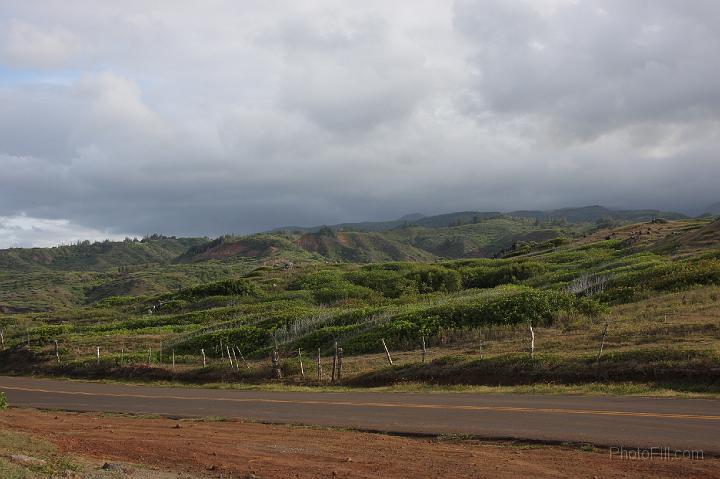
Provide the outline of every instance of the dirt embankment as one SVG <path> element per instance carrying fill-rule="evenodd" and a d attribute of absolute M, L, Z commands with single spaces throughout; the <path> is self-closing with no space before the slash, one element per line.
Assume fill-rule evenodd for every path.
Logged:
<path fill-rule="evenodd" d="M 144 464 L 158 469 L 185 473 L 197 477 L 248 477 L 252 474 L 259 478 L 412 478 L 503 478 L 532 477 L 536 478 L 579 477 L 593 478 L 648 477 L 720 477 L 720 460 L 708 458 L 704 460 L 621 460 L 610 456 L 607 451 L 585 452 L 571 448 L 486 443 L 469 441 L 415 439 L 346 431 L 256 424 L 233 421 L 202 421 L 138 418 L 12 409 L 0 413 L 0 428 L 35 434 L 58 445 L 61 451 L 90 458 Z"/>

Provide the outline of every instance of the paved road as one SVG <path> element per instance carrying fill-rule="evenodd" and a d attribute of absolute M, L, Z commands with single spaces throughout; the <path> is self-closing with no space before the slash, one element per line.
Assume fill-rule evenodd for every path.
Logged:
<path fill-rule="evenodd" d="M 0 390 L 4 391 L 11 405 L 51 409 L 158 414 L 172 416 L 218 416 L 259 421 L 339 426 L 398 433 L 471 434 L 489 438 L 511 438 L 532 440 L 584 442 L 607 446 L 644 447 L 661 447 L 702 450 L 707 454 L 720 454 L 720 400 L 625 397 L 608 397 L 494 394 L 388 393 L 355 392 L 349 393 L 314 393 L 243 391 L 183 388 L 161 388 L 12 377 L 0 377 Z"/>

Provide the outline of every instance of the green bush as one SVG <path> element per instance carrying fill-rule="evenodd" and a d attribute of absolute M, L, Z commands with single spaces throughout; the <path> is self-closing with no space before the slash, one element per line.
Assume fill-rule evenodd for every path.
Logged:
<path fill-rule="evenodd" d="M 195 299 L 212 296 L 259 296 L 259 289 L 255 284 L 245 279 L 233 279 L 229 280 L 219 281 L 205 284 L 182 290 L 176 296 L 183 299 Z"/>
<path fill-rule="evenodd" d="M 0 410 L 6 409 L 8 408 L 8 404 L 7 399 L 4 392 L 0 392 Z"/>
<path fill-rule="evenodd" d="M 431 267 L 417 267 L 405 277 L 415 282 L 417 288 L 420 293 L 439 292 L 453 292 L 461 289 L 461 275 L 456 271 L 442 267 Z"/>
<path fill-rule="evenodd" d="M 569 311 L 589 315 L 597 315 L 604 311 L 604 307 L 595 301 L 585 298 L 577 298 L 573 295 L 558 291 L 523 288 L 515 290 L 502 289 L 497 296 L 464 302 L 444 304 L 401 313 L 382 323 L 347 339 L 344 343 L 353 354 L 379 351 L 381 337 L 402 346 L 416 343 L 422 335 L 427 337 L 436 335 L 442 330 L 462 328 L 473 328 L 490 325 L 516 325 L 530 322 L 535 325 L 542 324 L 552 324 L 560 312 Z"/>
<path fill-rule="evenodd" d="M 380 293 L 387 298 L 397 298 L 404 295 L 418 292 L 416 283 L 410 279 L 404 277 L 401 272 L 389 269 L 365 269 L 346 274 L 346 278 L 355 285 L 365 287 Z"/>
<path fill-rule="evenodd" d="M 605 301 L 620 303 L 633 301 L 639 299 L 644 291 L 676 291 L 690 288 L 694 286 L 713 285 L 720 284 L 720 260 L 709 259 L 692 262 L 688 261 L 666 263 L 646 263 L 642 269 L 630 268 L 620 274 L 615 275 L 608 283 L 606 289 L 599 298 Z"/>
<path fill-rule="evenodd" d="M 543 264 L 535 262 L 518 262 L 495 267 L 483 266 L 468 268 L 461 270 L 463 287 L 468 288 L 492 288 L 504 284 L 516 284 L 542 274 L 547 270 L 547 266 Z"/>
<path fill-rule="evenodd" d="M 341 282 L 324 287 L 314 291 L 314 297 L 317 302 L 323 304 L 331 303 L 342 300 L 353 299 L 362 299 L 367 300 L 372 298 L 375 294 L 375 293 L 372 289 L 346 282 Z"/>
<path fill-rule="evenodd" d="M 344 276 L 350 281 L 355 284 L 370 288 L 382 294 L 387 298 L 398 298 L 404 295 L 411 295 L 416 293 L 453 292 L 461 289 L 461 280 L 460 275 L 457 271 L 441 266 L 392 263 L 387 264 L 367 266 L 358 271 L 348 273 Z"/>
<path fill-rule="evenodd" d="M 198 354 L 201 348 L 205 348 L 206 354 L 210 355 L 216 346 L 222 341 L 224 345 L 236 346 L 245 354 L 249 354 L 265 347 L 271 343 L 272 336 L 267 330 L 252 326 L 240 326 L 240 327 L 216 331 L 198 335 L 179 343 L 176 347 L 178 353 Z"/>
<path fill-rule="evenodd" d="M 33 344 L 38 344 L 43 345 L 53 343 L 53 341 L 69 333 L 72 329 L 70 325 L 43 325 L 29 330 L 30 338 Z"/>

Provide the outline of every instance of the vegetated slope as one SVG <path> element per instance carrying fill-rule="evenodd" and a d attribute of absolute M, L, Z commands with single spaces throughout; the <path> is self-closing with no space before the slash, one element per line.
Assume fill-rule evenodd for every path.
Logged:
<path fill-rule="evenodd" d="M 432 253 L 414 246 L 405 242 L 394 240 L 386 234 L 362 232 L 344 232 L 325 229 L 318 232 L 304 234 L 297 239 L 297 244 L 305 250 L 322 255 L 326 259 L 334 261 L 363 263 L 389 261 L 432 261 L 436 258 Z"/>
<path fill-rule="evenodd" d="M 274 260 L 306 260 L 313 259 L 308 252 L 297 246 L 294 236 L 279 233 L 273 234 L 265 233 L 245 236 L 237 236 L 227 235 L 208 242 L 191 247 L 178 258 L 178 262 L 198 262 L 212 260 L 227 261 L 247 259 L 257 259 L 270 261 Z"/>
<path fill-rule="evenodd" d="M 619 222 L 643 222 L 658 218 L 673 220 L 685 219 L 688 217 L 682 213 L 672 212 L 666 212 L 658 210 L 615 210 L 596 205 L 576 208 L 567 208 L 545 211 L 518 211 L 507 214 L 510 216 L 520 216 L 533 218 L 545 221 L 562 219 L 571 223 L 594 223 L 604 219 L 610 219 Z"/>
<path fill-rule="evenodd" d="M 493 214 L 486 217 L 478 215 L 468 216 L 463 213 L 452 216 L 457 224 L 445 227 L 412 226 L 406 225 L 383 231 L 346 231 L 324 227 L 312 232 L 297 233 L 269 233 L 239 237 L 225 236 L 190 249 L 178 259 L 183 262 L 194 262 L 210 260 L 232 261 L 242 258 L 260 259 L 269 264 L 285 261 L 308 260 L 366 263 L 389 261 L 403 261 L 426 262 L 444 258 L 491 257 L 515 243 L 525 241 L 541 242 L 563 236 L 574 236 L 590 230 L 594 226 L 587 223 L 573 224 L 545 223 L 534 219 L 511 217 Z"/>
<path fill-rule="evenodd" d="M 0 315 L 8 345 L 19 348 L 28 335 L 36 358 L 49 358 L 54 339 L 61 338 L 65 362 L 60 366 L 48 361 L 49 366 L 82 375 L 94 346 L 108 351 L 107 368 L 116 368 L 121 347 L 124 360 L 147 362 L 148 350 L 167 355 L 173 349 L 178 361 L 197 366 L 200 350 L 219 361 L 219 343 L 236 346 L 249 358 L 265 358 L 274 345 L 284 351 L 330 351 L 335 341 L 341 342 L 347 356 L 382 352 L 381 338 L 396 351 L 415 349 L 422 337 L 431 348 L 445 348 L 454 341 L 496 337 L 483 335 L 491 329 L 509 334 L 528 323 L 553 331 L 558 342 L 575 340 L 563 337 L 563 328 L 575 328 L 584 334 L 582 348 L 570 343 L 555 356 L 529 364 L 519 343 L 494 342 L 496 348 L 510 343 L 515 354 L 493 357 L 483 341 L 484 358 L 474 358 L 480 379 L 490 367 L 502 371 L 523 370 L 527 381 L 535 377 L 552 382 L 564 370 L 563 380 L 596 380 L 596 326 L 610 308 L 636 303 L 681 292 L 674 301 L 686 304 L 686 292 L 720 285 L 720 248 L 711 242 L 693 243 L 695 249 L 679 256 L 658 246 L 666 239 L 716 227 L 708 220 L 657 221 L 616 228 L 561 242 L 539 243 L 503 259 L 466 258 L 425 263 L 402 261 L 366 264 L 309 261 L 275 267 L 261 266 L 243 256 L 227 261 L 204 261 L 159 265 L 141 277 L 159 283 L 183 274 L 185 279 L 162 293 L 131 297 L 135 283 L 115 289 L 86 289 L 89 303 L 80 307 L 39 312 Z M 670 323 L 650 307 L 637 308 L 651 324 L 635 330 L 632 322 L 613 326 L 626 329 L 612 341 L 624 341 L 624 350 L 615 352 L 614 360 L 627 379 L 637 371 L 670 370 L 659 366 L 665 359 L 686 370 L 703 371 L 720 365 L 713 339 L 720 326 L 703 318 L 699 324 Z M 378 247 L 363 243 L 386 237 L 373 233 L 320 231 L 312 239 L 324 243 L 304 246 L 292 242 L 307 235 L 285 237 L 298 254 L 309 254 L 310 248 L 345 259 L 343 247 L 362 247 L 363 253 Z M 691 333 L 691 339 L 681 344 L 693 351 L 639 350 L 678 330 L 675 347 Z M 409 236 L 412 232 L 423 234 L 431 228 L 410 227 L 397 230 Z M 137 280 L 139 272 L 114 276 L 117 281 Z M 448 229 L 467 231 L 483 226 L 483 222 Z M 533 233 L 534 220 L 524 219 L 522 225 Z M 710 343 L 698 343 L 696 332 L 708 336 Z M 294 371 L 297 363 L 286 360 L 284 371 Z M 91 275 L 77 280 L 91 283 L 100 279 Z M 705 295 L 716 302 L 715 289 Z M 423 377 L 424 366 L 417 366 L 418 377 Z M 487 221 L 515 221 L 496 217 Z M 200 247 L 199 255 L 211 251 Z M 261 375 L 264 369 L 247 373 Z"/>
<path fill-rule="evenodd" d="M 595 205 L 591 206 L 550 210 L 521 210 L 504 213 L 499 212 L 473 211 L 455 212 L 429 216 L 425 216 L 417 214 L 407 215 L 396 220 L 372 222 L 342 223 L 338 224 L 308 227 L 300 227 L 296 226 L 277 228 L 270 232 L 316 232 L 324 228 L 335 230 L 354 231 L 386 231 L 409 226 L 421 226 L 429 228 L 443 228 L 475 223 L 494 218 L 503 217 L 522 218 L 536 220 L 541 222 L 582 223 L 595 223 L 602 219 L 611 220 L 621 223 L 649 221 L 655 218 L 672 219 L 684 219 L 688 217 L 681 213 L 652 210 L 615 210 Z"/>
<path fill-rule="evenodd" d="M 117 242 L 108 241 L 92 243 L 88 241 L 81 242 L 77 244 L 47 248 L 15 248 L 0 250 L 0 270 L 11 271 L 105 271 L 116 268 L 151 263 L 168 263 L 191 247 L 207 242 L 207 238 L 182 238 L 166 237 L 154 235 L 140 241 L 132 240 Z"/>
<path fill-rule="evenodd" d="M 683 253 L 700 249 L 716 247 L 720 244 L 720 218 L 706 224 L 702 227 L 676 231 L 673 235 L 666 238 L 658 244 L 659 248 L 663 248 L 678 253 Z"/>
<path fill-rule="evenodd" d="M 578 235 L 589 230 L 591 225 L 577 225 L 551 226 L 527 219 L 501 216 L 487 219 L 475 219 L 472 223 L 446 228 L 409 227 L 386 232 L 385 235 L 398 241 L 408 243 L 415 247 L 429 252 L 439 257 L 449 258 L 492 257 L 514 244 L 528 241 L 542 242 L 557 238 Z"/>

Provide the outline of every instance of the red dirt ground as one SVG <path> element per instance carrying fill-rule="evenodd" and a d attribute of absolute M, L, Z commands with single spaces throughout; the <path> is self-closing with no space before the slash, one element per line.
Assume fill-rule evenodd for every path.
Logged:
<path fill-rule="evenodd" d="M 180 420 L 37 411 L 28 409 L 11 409 L 0 413 L 0 428 L 37 435 L 56 444 L 62 452 L 94 459 L 142 464 L 159 469 L 202 477 L 242 478 L 254 473 L 258 478 L 490 478 L 496 479 L 524 477 L 541 478 L 567 478 L 720 477 L 720 459 L 662 461 L 613 459 L 606 451 L 585 452 L 569 447 L 529 446 L 471 441 L 442 441 L 398 437 L 338 430 L 224 421 Z"/>

